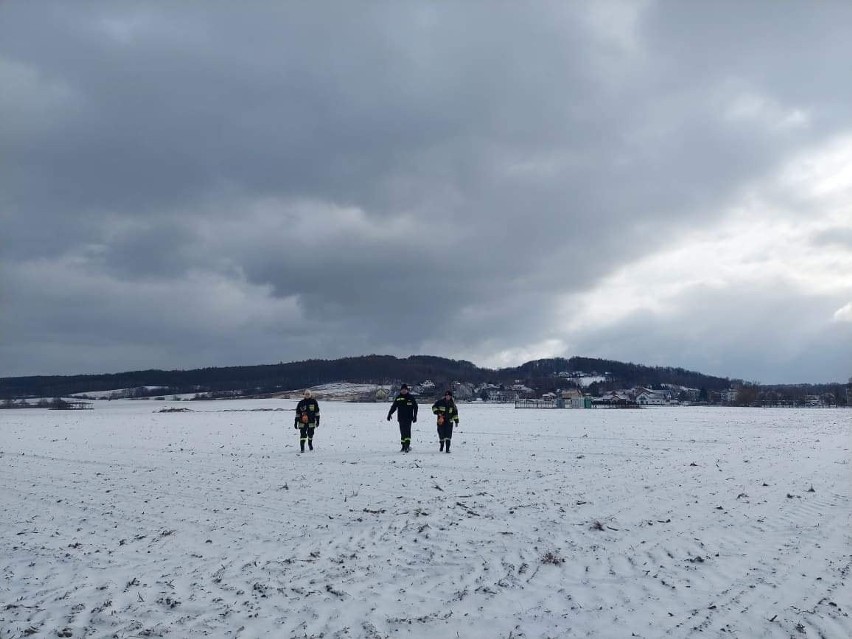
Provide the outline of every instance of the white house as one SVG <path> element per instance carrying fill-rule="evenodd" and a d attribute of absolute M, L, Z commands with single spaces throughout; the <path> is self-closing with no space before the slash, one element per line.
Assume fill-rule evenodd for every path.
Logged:
<path fill-rule="evenodd" d="M 721 399 L 723 403 L 728 404 L 732 404 L 736 402 L 738 391 L 737 389 L 728 389 L 721 392 Z"/>
<path fill-rule="evenodd" d="M 639 393 L 636 397 L 636 403 L 640 405 L 667 405 L 671 402 L 665 393 L 660 393 L 648 390 L 646 390 Z"/>

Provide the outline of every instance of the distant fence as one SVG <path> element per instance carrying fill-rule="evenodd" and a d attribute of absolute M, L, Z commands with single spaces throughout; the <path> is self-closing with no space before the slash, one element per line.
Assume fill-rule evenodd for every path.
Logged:
<path fill-rule="evenodd" d="M 807 403 L 794 401 L 770 400 L 762 400 L 759 405 L 763 408 L 838 408 L 838 403 Z"/>
<path fill-rule="evenodd" d="M 536 399 L 519 399 L 514 402 L 516 409 L 582 409 L 597 408 L 590 397 L 579 397 L 577 398 L 560 398 L 546 399 L 542 398 Z"/>
<path fill-rule="evenodd" d="M 69 401 L 60 399 L 52 401 L 48 408 L 51 410 L 92 410 L 93 407 L 92 403 L 83 401 Z"/>
<path fill-rule="evenodd" d="M 514 407 L 517 409 L 548 409 L 565 408 L 564 400 L 550 399 L 519 399 L 514 401 Z"/>
<path fill-rule="evenodd" d="M 593 400 L 591 403 L 591 407 L 597 409 L 642 409 L 643 406 L 632 401 L 618 400 Z"/>

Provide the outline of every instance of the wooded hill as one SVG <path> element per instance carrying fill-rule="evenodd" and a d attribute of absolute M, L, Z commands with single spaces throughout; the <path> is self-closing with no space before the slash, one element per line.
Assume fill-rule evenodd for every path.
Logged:
<path fill-rule="evenodd" d="M 572 383 L 562 375 L 581 372 L 587 374 L 606 375 L 606 381 L 597 384 L 595 391 L 637 386 L 658 387 L 663 383 L 708 390 L 723 390 L 739 380 L 709 376 L 679 368 L 646 366 L 609 360 L 579 357 L 545 359 L 528 362 L 518 367 L 499 369 L 480 368 L 470 362 L 431 356 L 411 356 L 404 359 L 380 354 L 330 360 L 320 359 L 270 365 L 207 368 L 188 370 L 150 370 L 98 375 L 0 377 L 0 399 L 67 396 L 79 393 L 138 388 L 140 397 L 145 394 L 144 387 L 158 387 L 150 395 L 238 391 L 243 396 L 262 395 L 340 381 L 359 383 L 396 384 L 403 381 L 412 384 L 431 379 L 439 389 L 454 381 L 481 384 L 487 382 L 498 385 L 509 385 L 520 382 L 541 393 L 569 387 Z"/>

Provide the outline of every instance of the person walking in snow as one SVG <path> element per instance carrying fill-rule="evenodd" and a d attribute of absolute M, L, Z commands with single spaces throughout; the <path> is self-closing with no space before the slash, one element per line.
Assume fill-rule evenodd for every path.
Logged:
<path fill-rule="evenodd" d="M 305 444 L 307 443 L 309 450 L 313 451 L 313 438 L 315 429 L 319 427 L 320 419 L 320 411 L 318 403 L 313 397 L 310 390 L 304 390 L 304 397 L 297 405 L 295 409 L 296 413 L 294 427 L 300 431 L 300 447 L 302 454 L 305 450 Z"/>
<path fill-rule="evenodd" d="M 410 450 L 412 423 L 417 421 L 418 404 L 415 399 L 410 393 L 407 384 L 402 384 L 399 393 L 393 401 L 387 416 L 387 421 L 390 421 L 395 411 L 399 425 L 401 441 L 401 452 L 409 452 Z"/>
<path fill-rule="evenodd" d="M 440 450 L 450 454 L 450 446 L 453 430 L 453 426 L 459 424 L 458 410 L 453 398 L 452 390 L 447 390 L 444 394 L 443 398 L 435 402 L 432 407 L 432 411 L 437 417 L 437 430 L 440 443 Z"/>

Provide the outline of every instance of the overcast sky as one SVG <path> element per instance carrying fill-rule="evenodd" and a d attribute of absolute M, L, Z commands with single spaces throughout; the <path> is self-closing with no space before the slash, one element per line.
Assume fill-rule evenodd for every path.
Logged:
<path fill-rule="evenodd" d="M 0 11 L 0 376 L 93 373 L 253 364 L 366 354 L 433 354 L 499 368 L 542 357 L 578 355 L 684 368 L 765 383 L 847 381 L 852 365 L 852 2 L 838 1 L 576 2 L 31 2 L 9 0 Z"/>

